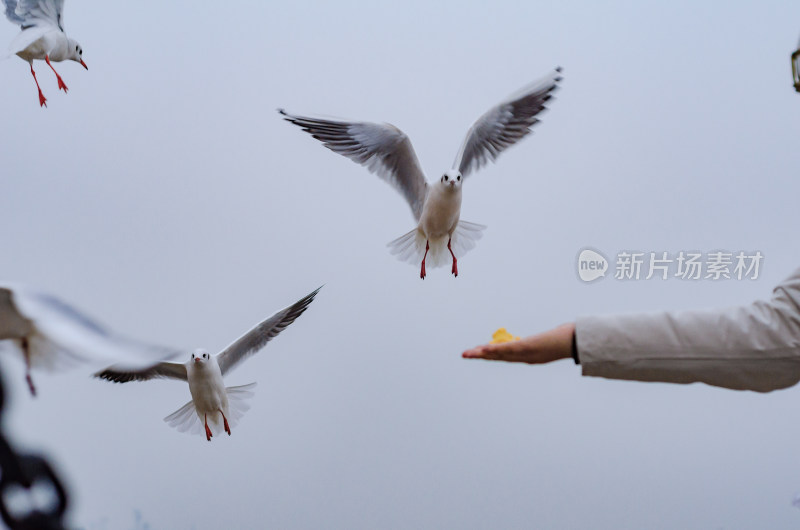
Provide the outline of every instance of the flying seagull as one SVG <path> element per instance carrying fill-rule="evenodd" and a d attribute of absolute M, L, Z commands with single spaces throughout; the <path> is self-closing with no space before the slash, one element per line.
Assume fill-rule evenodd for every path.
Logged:
<path fill-rule="evenodd" d="M 162 359 L 172 358 L 179 351 L 143 343 L 123 337 L 105 328 L 64 301 L 52 295 L 16 285 L 0 284 L 0 344 L 10 343 L 21 353 L 26 367 L 26 380 L 32 395 L 37 394 L 30 372 L 33 368 L 48 371 L 58 371 L 79 363 L 90 363 L 101 366 L 111 362 L 122 363 L 129 366 L 145 366 Z"/>
<path fill-rule="evenodd" d="M 208 441 L 223 429 L 229 435 L 239 419 L 249 407 L 245 400 L 252 396 L 256 383 L 226 388 L 222 377 L 242 361 L 260 350 L 305 311 L 321 288 L 320 287 L 294 304 L 277 312 L 257 325 L 215 356 L 202 349 L 196 349 L 186 363 L 162 362 L 140 370 L 128 370 L 123 367 L 112 366 L 94 374 L 99 378 L 118 383 L 133 381 L 144 381 L 157 378 L 170 378 L 188 382 L 192 400 L 163 420 L 181 432 L 202 433 L 202 425 Z"/>
<path fill-rule="evenodd" d="M 400 192 L 409 204 L 417 224 L 414 229 L 388 244 L 392 253 L 404 261 L 416 263 L 421 259 L 420 278 L 426 278 L 426 260 L 434 267 L 446 264 L 449 254 L 452 259 L 451 273 L 458 276 L 457 258 L 474 247 L 486 226 L 460 220 L 463 179 L 489 161 L 494 161 L 500 153 L 530 133 L 561 79 L 560 66 L 550 74 L 524 88 L 487 112 L 472 125 L 455 159 L 452 169 L 447 170 L 436 183 L 431 184 L 427 182 L 409 138 L 399 128 L 387 123 L 382 124 L 322 119 L 292 115 L 279 108 L 284 119 L 298 126 L 335 152 L 365 166 Z"/>
<path fill-rule="evenodd" d="M 10 44 L 10 53 L 15 54 L 29 63 L 38 91 L 40 106 L 46 106 L 46 99 L 39 86 L 33 66 L 33 59 L 44 60 L 55 74 L 58 82 L 58 88 L 67 92 L 68 88 L 50 62 L 57 61 L 72 60 L 79 63 L 88 70 L 82 58 L 82 48 L 76 41 L 65 34 L 63 24 L 63 8 L 64 0 L 4 0 L 6 17 L 13 23 L 21 26 L 22 31 Z"/>

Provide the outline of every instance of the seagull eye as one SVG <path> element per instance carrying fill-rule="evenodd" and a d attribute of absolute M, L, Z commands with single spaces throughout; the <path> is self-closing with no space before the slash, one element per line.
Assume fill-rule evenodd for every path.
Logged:
<path fill-rule="evenodd" d="M 195 358 L 195 354 L 192 354 L 192 359 L 194 359 Z"/>
<path fill-rule="evenodd" d="M 461 177 L 459 174 L 457 177 L 458 182 L 459 180 L 460 182 Z"/>
<path fill-rule="evenodd" d="M 447 175 L 444 175 L 444 180 L 446 181 L 450 180 L 449 179 Z"/>

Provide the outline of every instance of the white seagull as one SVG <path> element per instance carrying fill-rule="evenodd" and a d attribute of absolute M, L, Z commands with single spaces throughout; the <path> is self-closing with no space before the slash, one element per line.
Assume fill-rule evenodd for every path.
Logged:
<path fill-rule="evenodd" d="M 83 362 L 101 366 L 112 362 L 121 363 L 130 366 L 145 366 L 162 359 L 170 358 L 180 352 L 172 349 L 143 343 L 120 336 L 105 328 L 57 297 L 16 285 L 0 284 L 0 344 L 10 343 L 21 353 L 26 367 L 26 378 L 31 394 L 36 395 L 36 390 L 30 374 L 31 369 L 55 371 Z"/>
<path fill-rule="evenodd" d="M 460 220 L 462 193 L 462 180 L 490 160 L 494 161 L 501 152 L 531 132 L 531 127 L 539 121 L 537 116 L 546 109 L 545 105 L 561 79 L 559 66 L 550 74 L 528 86 L 489 110 L 472 125 L 454 161 L 453 168 L 445 172 L 435 184 L 428 185 L 410 141 L 402 131 L 388 123 L 351 122 L 295 116 L 279 109 L 284 119 L 300 127 L 333 151 L 365 166 L 400 192 L 409 204 L 418 226 L 389 244 L 391 253 L 403 260 L 413 263 L 421 262 L 420 278 L 426 278 L 426 258 L 434 267 L 446 264 L 448 251 L 452 259 L 452 274 L 458 276 L 457 258 L 474 247 L 485 226 Z"/>
<path fill-rule="evenodd" d="M 44 60 L 57 76 L 58 88 L 67 92 L 68 88 L 50 62 L 57 61 L 72 60 L 79 63 L 88 70 L 82 58 L 82 48 L 76 41 L 65 34 L 63 24 L 63 0 L 3 0 L 5 7 L 5 15 L 12 23 L 21 25 L 22 32 L 10 44 L 10 53 L 15 54 L 29 63 L 38 91 L 40 106 L 46 106 L 46 100 L 39 86 L 33 66 L 33 59 Z"/>
<path fill-rule="evenodd" d="M 144 381 L 156 378 L 169 378 L 187 381 L 193 399 L 163 420 L 171 426 L 177 428 L 180 432 L 201 433 L 204 425 L 207 440 L 223 429 L 229 435 L 239 419 L 250 406 L 244 401 L 253 395 L 252 389 L 256 383 L 233 387 L 224 387 L 223 377 L 240 362 L 261 349 L 305 311 L 321 288 L 320 287 L 294 304 L 277 312 L 256 326 L 215 356 L 202 349 L 196 349 L 186 363 L 162 362 L 141 370 L 128 370 L 122 367 L 112 366 L 95 374 L 96 377 L 119 383 L 134 381 Z"/>

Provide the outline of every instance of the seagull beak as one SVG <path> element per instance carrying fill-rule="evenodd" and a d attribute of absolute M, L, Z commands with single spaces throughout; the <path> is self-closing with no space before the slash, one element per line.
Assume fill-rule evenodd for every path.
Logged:
<path fill-rule="evenodd" d="M 88 67 L 82 59 L 80 59 L 80 63 L 87 71 L 88 69 Z"/>

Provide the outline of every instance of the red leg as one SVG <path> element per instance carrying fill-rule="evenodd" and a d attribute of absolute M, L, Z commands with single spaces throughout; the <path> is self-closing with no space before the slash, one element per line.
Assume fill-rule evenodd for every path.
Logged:
<path fill-rule="evenodd" d="M 212 434 L 210 429 L 207 423 L 207 414 L 204 415 L 205 425 L 205 433 L 207 438 L 207 442 L 211 440 Z"/>
<path fill-rule="evenodd" d="M 32 396 L 36 397 L 36 389 L 33 382 L 30 372 L 31 364 L 30 366 L 30 361 L 29 346 L 27 338 L 23 338 L 21 341 L 21 346 L 23 350 L 25 360 L 26 370 L 26 381 L 29 387 Z"/>
<path fill-rule="evenodd" d="M 45 58 L 47 64 L 48 64 L 55 74 L 57 78 L 58 84 L 59 89 L 63 89 L 65 93 L 69 92 L 67 87 L 60 76 L 55 70 L 51 63 L 50 62 L 49 57 L 47 54 Z"/>
<path fill-rule="evenodd" d="M 34 78 L 35 82 L 37 86 L 38 92 L 39 97 L 40 107 L 42 106 L 46 107 L 46 99 L 43 94 L 39 86 L 38 81 L 36 77 L 35 71 L 33 70 L 32 63 L 30 64 L 31 70 L 31 72 Z"/>
<path fill-rule="evenodd" d="M 426 247 L 421 266 L 421 269 L 420 278 L 424 280 L 426 276 L 425 260 L 429 249 L 429 244 L 427 240 L 426 241 Z"/>
<path fill-rule="evenodd" d="M 221 409 L 219 411 L 223 418 L 224 422 L 224 428 L 226 433 L 230 436 L 231 432 L 228 421 Z"/>
<path fill-rule="evenodd" d="M 451 248 L 451 241 L 449 238 L 447 247 L 450 252 L 453 259 L 453 262 L 451 271 L 454 276 L 457 277 L 458 275 L 457 260 Z"/>

